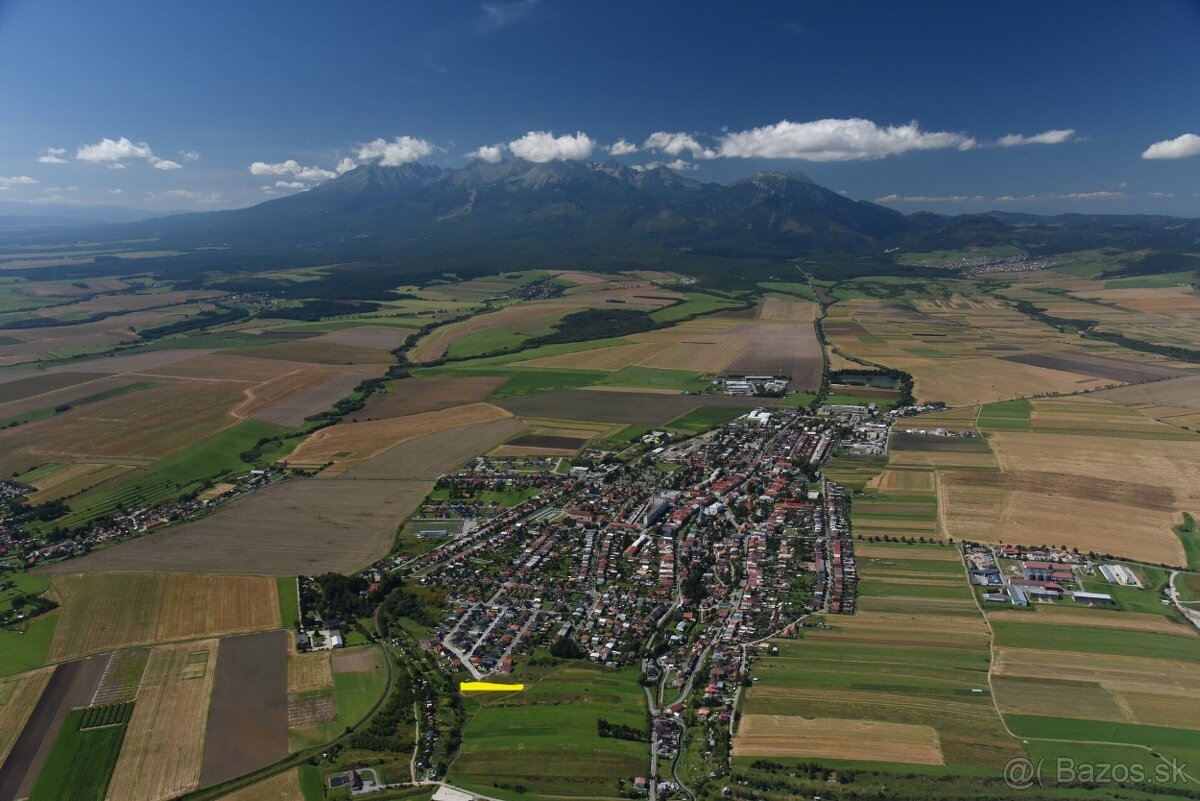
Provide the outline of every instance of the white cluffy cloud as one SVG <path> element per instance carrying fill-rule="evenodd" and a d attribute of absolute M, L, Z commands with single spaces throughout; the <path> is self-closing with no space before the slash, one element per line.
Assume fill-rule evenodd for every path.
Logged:
<path fill-rule="evenodd" d="M 1175 138 L 1157 142 L 1149 146 L 1142 154 L 1143 159 L 1157 160 L 1166 159 L 1177 159 L 1200 156 L 1200 134 L 1186 133 Z"/>
<path fill-rule="evenodd" d="M 663 167 L 677 172 L 681 171 L 698 169 L 697 165 L 682 159 L 676 159 L 669 162 L 654 161 L 641 165 L 633 165 L 632 168 L 635 172 L 645 172 Z"/>
<path fill-rule="evenodd" d="M 614 156 L 631 155 L 640 151 L 637 145 L 629 142 L 622 138 L 607 148 L 610 155 Z"/>
<path fill-rule="evenodd" d="M 477 149 L 466 154 L 468 158 L 475 159 L 489 163 L 497 163 L 501 161 L 506 147 L 502 142 L 494 145 L 488 145 L 482 146 Z"/>
<path fill-rule="evenodd" d="M 280 189 L 297 190 L 307 189 L 308 185 L 302 181 L 286 181 L 280 180 L 275 183 L 275 187 Z"/>
<path fill-rule="evenodd" d="M 344 157 L 335 168 L 336 175 L 341 175 L 356 168 L 356 164 L 354 160 L 348 157 Z"/>
<path fill-rule="evenodd" d="M 1038 144 L 1051 145 L 1066 143 L 1072 141 L 1077 137 L 1074 129 L 1055 129 L 1028 136 L 1020 134 L 1009 134 L 997 140 L 997 144 L 1002 147 L 1009 147 Z"/>
<path fill-rule="evenodd" d="M 68 152 L 66 148 L 56 148 L 52 147 L 46 149 L 40 153 L 37 159 L 37 163 L 50 164 L 66 164 L 68 159 L 64 158 Z"/>
<path fill-rule="evenodd" d="M 252 174 L 258 176 L 292 176 L 296 179 L 303 181 L 322 181 L 336 177 L 339 173 L 316 166 L 303 166 L 294 160 L 290 159 L 279 163 L 253 162 L 248 169 Z"/>
<path fill-rule="evenodd" d="M 185 161 L 193 162 L 200 160 L 200 152 L 193 150 L 182 150 L 177 154 Z"/>
<path fill-rule="evenodd" d="M 18 176 L 6 177 L 0 176 L 0 190 L 8 190 L 17 185 L 31 185 L 38 182 L 30 176 Z"/>
<path fill-rule="evenodd" d="M 643 147 L 648 150 L 658 151 L 673 156 L 680 156 L 685 150 L 690 152 L 694 158 L 707 159 L 715 158 L 719 153 L 700 144 L 694 135 L 682 132 L 660 132 L 652 133 L 643 143 Z"/>
<path fill-rule="evenodd" d="M 123 168 L 125 160 L 136 159 L 143 159 L 156 168 L 162 170 L 182 169 L 182 164 L 156 156 L 147 143 L 136 143 L 123 136 L 116 140 L 104 138 L 98 143 L 81 146 L 75 153 L 76 160 L 99 164 L 103 163 L 113 168 Z M 54 155 L 49 150 L 47 155 Z"/>
<path fill-rule="evenodd" d="M 722 135 L 718 149 L 719 155 L 727 157 L 794 159 L 822 162 L 878 159 L 911 151 L 946 149 L 970 150 L 977 145 L 976 140 L 961 133 L 923 131 L 915 121 L 904 125 L 882 127 L 867 119 L 826 119 L 802 123 L 795 123 L 785 120 L 773 125 Z"/>
<path fill-rule="evenodd" d="M 508 147 L 515 156 L 532 162 L 541 163 L 559 160 L 568 161 L 587 160 L 596 148 L 596 141 L 580 131 L 575 134 L 556 137 L 551 132 L 541 131 L 530 131 L 520 138 L 508 143 Z"/>
<path fill-rule="evenodd" d="M 434 149 L 433 145 L 423 139 L 407 136 L 397 136 L 390 142 L 381 138 L 377 138 L 371 142 L 362 144 L 357 152 L 357 156 L 360 161 L 368 161 L 378 159 L 381 166 L 397 166 L 407 163 L 416 161 L 433 153 Z"/>

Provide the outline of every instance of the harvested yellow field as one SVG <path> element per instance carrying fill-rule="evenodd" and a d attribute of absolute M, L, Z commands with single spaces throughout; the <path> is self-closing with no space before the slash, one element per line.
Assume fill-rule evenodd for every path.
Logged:
<path fill-rule="evenodd" d="M 1078 532 L 1101 547 L 1083 549 L 1125 554 L 1132 557 L 1156 563 L 1183 564 L 1182 545 L 1172 531 L 1183 512 L 1200 508 L 1200 484 L 1194 480 L 1200 473 L 1200 440 L 1164 441 L 1126 437 L 1014 432 L 998 432 L 990 438 L 1005 471 L 1048 474 L 1077 479 L 1073 486 L 1083 486 L 1066 504 L 1060 497 L 1052 503 L 1075 519 L 1069 526 L 1065 519 L 1044 522 L 1042 530 L 1083 530 Z M 1021 486 L 1028 494 L 1013 493 L 1011 504 L 1017 506 L 1033 501 L 1045 506 L 1044 492 Z M 1025 517 L 1029 506 L 1012 510 L 1014 516 Z M 1022 541 L 1013 536 L 1008 542 Z"/>
<path fill-rule="evenodd" d="M 1001 647 L 996 649 L 996 657 L 993 667 L 993 675 L 1057 680 L 1069 675 L 1072 681 L 1095 682 L 1110 690 L 1125 693 L 1163 693 L 1200 698 L 1200 665 L 1190 662 L 1143 657 L 1101 654 L 1081 654 L 1077 652 Z"/>
<path fill-rule="evenodd" d="M 897 637 L 911 636 L 912 632 L 943 634 L 956 637 L 978 636 L 988 638 L 990 634 L 985 622 L 976 615 L 955 616 L 931 615 L 917 615 L 886 612 L 859 613 L 853 616 L 838 616 L 827 619 L 835 631 L 854 633 L 866 632 L 895 633 Z M 819 638 L 832 636 L 824 630 L 818 629 L 806 633 L 806 638 Z M 856 546 L 856 553 L 861 549 Z"/>
<path fill-rule="evenodd" d="M 315 651 L 304 653 L 296 653 L 294 642 L 295 635 L 291 634 L 287 668 L 288 674 L 287 693 L 303 693 L 321 690 L 334 686 L 331 665 L 331 651 Z"/>
<path fill-rule="evenodd" d="M 827 718 L 808 719 L 799 716 L 750 714 L 743 716 L 733 744 L 733 756 L 767 756 L 876 761 L 937 765 L 944 764 L 937 733 L 932 727 L 907 724 Z"/>
<path fill-rule="evenodd" d="M 446 409 L 399 417 L 353 423 L 343 423 L 320 430 L 305 439 L 285 461 L 292 467 L 319 468 L 328 465 L 325 475 L 334 475 L 379 454 L 396 444 L 428 434 L 455 428 L 512 417 L 510 412 L 487 403 L 476 403 Z"/>
<path fill-rule="evenodd" d="M 275 578 L 258 576 L 223 576 L 183 575 L 167 579 L 159 613 L 156 640 L 162 642 L 199 637 L 268 630 L 281 628 L 278 586 Z"/>
<path fill-rule="evenodd" d="M 948 359 L 931 363 L 896 364 L 914 375 L 914 393 L 921 401 L 941 401 L 951 406 L 966 406 L 1045 393 L 1067 393 L 1113 385 L 1120 382 L 992 358 Z M 890 364 L 901 360 L 885 359 Z"/>
<path fill-rule="evenodd" d="M 696 335 L 672 345 L 661 347 L 639 361 L 637 366 L 712 373 L 725 371 L 734 359 L 753 343 L 757 335 L 753 330 L 739 330 L 728 333 Z"/>
<path fill-rule="evenodd" d="M 0 679 L 0 765 L 5 761 L 21 733 L 41 696 L 53 672 L 53 668 L 43 668 L 38 670 Z"/>
<path fill-rule="evenodd" d="M 258 782 L 228 795 L 221 797 L 221 801 L 304 801 L 304 797 L 300 789 L 298 769 L 293 769 Z"/>
<path fill-rule="evenodd" d="M 196 788 L 199 780 L 205 737 L 209 702 L 213 688 L 219 640 L 208 640 L 157 647 L 151 653 L 128 728 L 108 789 L 107 801 L 155 801 L 175 797 Z"/>
<path fill-rule="evenodd" d="M 197 496 L 197 500 L 204 502 L 215 499 L 236 488 L 236 485 L 227 483 L 219 483 L 201 493 Z"/>
<path fill-rule="evenodd" d="M 276 581 L 268 577 L 177 575 L 142 573 L 91 573 L 53 577 L 51 588 L 62 609 L 47 659 L 57 661 L 109 650 L 173 640 L 281 628 Z"/>
<path fill-rule="evenodd" d="M 1002 653 L 997 661 L 994 683 L 998 703 L 1002 711 L 1013 714 L 1030 714 L 1100 720 L 1191 729 L 1200 717 L 1200 696 L 1192 689 L 1182 688 L 1195 684 L 1195 665 L 1189 673 L 1181 676 L 1156 673 L 1156 669 L 1176 664 L 1162 660 L 1116 657 L 1128 661 L 1114 665 L 1109 662 L 1115 657 L 1107 657 L 1094 664 L 1090 653 L 1083 671 L 1050 677 L 1045 668 L 1031 665 L 1032 658 L 1016 649 L 1001 649 Z M 1054 652 L 1052 664 L 1059 665 L 1067 654 Z M 1062 675 L 1070 675 L 1071 681 L 1064 683 Z M 1144 668 L 1138 672 L 1135 666 L 1140 663 Z"/>
<path fill-rule="evenodd" d="M 784 322 L 811 322 L 815 320 L 819 309 L 818 304 L 807 300 L 781 295 L 772 294 L 766 296 L 757 311 L 757 318 L 763 321 Z"/>

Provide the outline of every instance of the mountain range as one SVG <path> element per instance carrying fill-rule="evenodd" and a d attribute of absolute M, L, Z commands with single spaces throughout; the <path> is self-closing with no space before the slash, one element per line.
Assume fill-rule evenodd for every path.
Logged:
<path fill-rule="evenodd" d="M 1150 216 L 1063 215 L 1051 217 L 995 212 L 971 215 L 903 214 L 873 203 L 850 199 L 795 172 L 764 172 L 727 184 L 698 182 L 664 167 L 636 170 L 616 162 L 532 162 L 516 159 L 494 164 L 480 162 L 454 169 L 412 163 L 399 166 L 363 165 L 306 191 L 238 210 L 172 215 L 130 223 L 91 227 L 76 234 L 94 241 L 154 240 L 164 249 L 183 253 L 162 263 L 171 272 L 235 266 L 253 271 L 271 267 L 372 261 L 417 275 L 573 264 L 601 269 L 655 264 L 706 273 L 734 264 L 777 265 L 785 260 L 804 259 L 876 269 L 892 263 L 888 253 L 1009 244 L 1040 254 L 1109 247 L 1190 252 L 1200 250 L 1200 221 Z M 25 236 L 62 238 L 61 229 Z"/>

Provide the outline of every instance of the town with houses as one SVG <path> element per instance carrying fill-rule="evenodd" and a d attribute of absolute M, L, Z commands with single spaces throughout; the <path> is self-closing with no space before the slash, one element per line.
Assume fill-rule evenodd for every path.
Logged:
<path fill-rule="evenodd" d="M 822 475 L 822 466 L 834 455 L 885 455 L 892 435 L 973 436 L 901 421 L 935 407 L 908 407 L 882 414 L 874 404 L 838 404 L 816 409 L 761 408 L 700 435 L 682 439 L 666 431 L 650 431 L 633 447 L 618 454 L 590 451 L 566 469 L 559 457 L 479 457 L 460 470 L 442 477 L 409 526 L 418 549 L 401 548 L 360 574 L 375 588 L 389 574 L 444 596 L 444 615 L 421 647 L 447 672 L 464 680 L 503 679 L 540 647 L 613 668 L 636 665 L 646 690 L 651 768 L 647 777 L 630 777 L 630 786 L 652 798 L 671 798 L 678 788 L 658 766 L 678 759 L 686 726 L 700 726 L 727 771 L 733 725 L 741 693 L 752 681 L 749 658 L 771 638 L 796 636 L 802 628 L 827 625 L 821 616 L 855 613 L 858 581 L 851 524 L 851 492 Z M 1130 568 L 1066 550 L 962 543 L 963 558 L 984 603 L 1020 606 L 1063 599 L 1094 606 L 1114 605 L 1112 595 L 1084 589 L 1084 580 L 1101 579 L 1115 586 L 1140 587 Z M 128 538 L 160 525 L 196 516 L 229 499 L 288 477 L 283 469 L 251 472 L 216 493 L 153 509 L 132 510 L 67 539 L 19 554 L 26 563 L 83 552 L 106 541 Z M 308 608 L 296 643 L 306 651 L 345 646 L 346 624 Z M 30 491 L 15 481 L 0 482 L 0 499 L 11 506 Z M 346 776 L 356 794 L 377 787 L 368 776 Z M 429 758 L 418 763 L 430 781 L 439 778 Z M 437 737 L 432 704 L 426 722 Z M 302 598 L 311 581 L 301 576 Z"/>

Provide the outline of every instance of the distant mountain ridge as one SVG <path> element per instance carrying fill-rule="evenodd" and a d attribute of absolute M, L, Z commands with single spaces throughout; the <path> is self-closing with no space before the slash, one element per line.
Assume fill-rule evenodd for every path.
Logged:
<path fill-rule="evenodd" d="M 623 269 L 632 265 L 657 265 L 712 275 L 749 267 L 768 272 L 783 261 L 800 259 L 857 271 L 895 269 L 888 251 L 923 251 L 1009 244 L 1040 254 L 1097 248 L 1158 249 L 1181 253 L 1200 251 L 1200 221 L 1150 216 L 1062 215 L 1051 217 L 1000 212 L 953 216 L 925 212 L 906 215 L 874 203 L 850 199 L 795 172 L 766 171 L 725 185 L 698 181 L 663 167 L 637 170 L 616 161 L 535 163 L 514 158 L 498 163 L 477 162 L 458 169 L 412 163 L 399 166 L 362 165 L 311 189 L 239 210 L 182 214 L 86 229 L 79 236 L 99 241 L 156 240 L 161 248 L 184 254 L 144 265 L 183 275 L 210 269 L 262 270 L 282 266 L 368 262 L 386 265 L 393 274 L 418 275 L 571 264 L 598 269 Z"/>

